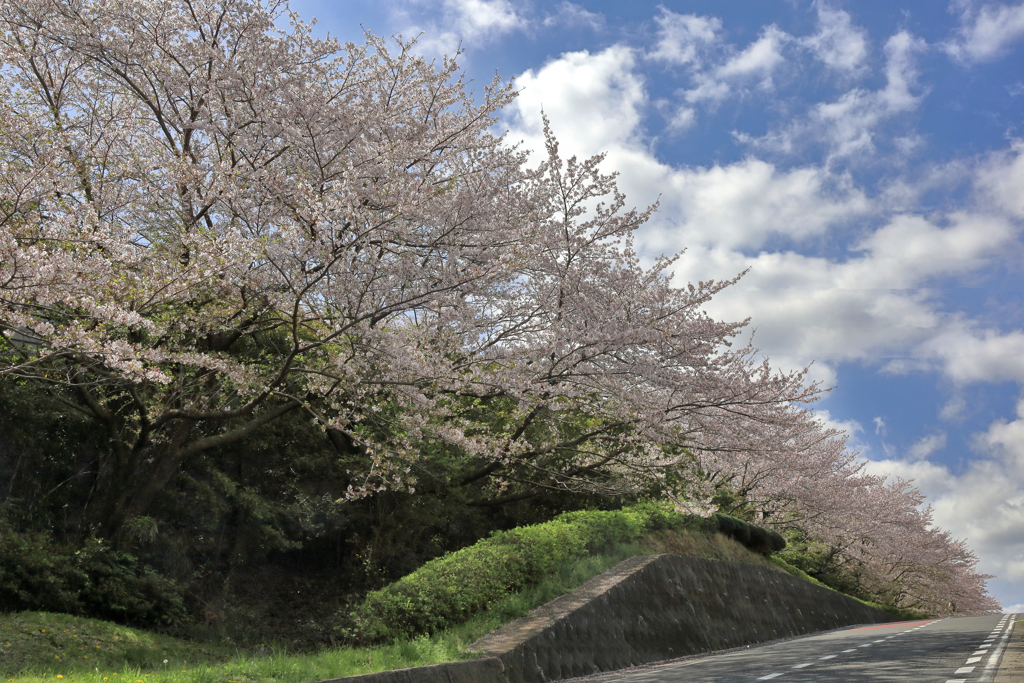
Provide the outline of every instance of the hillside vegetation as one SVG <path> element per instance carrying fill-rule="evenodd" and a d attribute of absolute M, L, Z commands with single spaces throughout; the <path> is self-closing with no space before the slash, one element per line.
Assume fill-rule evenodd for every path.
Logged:
<path fill-rule="evenodd" d="M 364 34 L 362 44 L 338 42 L 270 0 L 0 0 L 0 610 L 66 612 L 247 650 L 265 643 L 295 653 L 449 629 L 601 544 L 634 537 L 604 530 L 575 544 L 533 545 L 532 531 L 513 531 L 573 514 L 609 513 L 650 500 L 703 516 L 722 511 L 720 530 L 754 543 L 753 521 L 787 537 L 783 560 L 832 587 L 896 608 L 938 613 L 952 600 L 963 614 L 998 609 L 971 549 L 938 527 L 913 483 L 870 474 L 844 437 L 811 409 L 827 390 L 802 369 L 776 369 L 752 343 L 747 321 L 712 318 L 713 302 L 743 276 L 735 272 L 692 283 L 673 279 L 681 253 L 641 259 L 634 242 L 658 207 L 631 207 L 607 158 L 568 156 L 546 122 L 536 154 L 500 135 L 499 122 L 518 87 L 499 78 L 474 90 L 455 57 L 428 61 L 415 41 Z M 463 598 L 427 590 L 429 572 L 460 577 Z M 471 577 L 457 565 L 481 557 Z"/>
<path fill-rule="evenodd" d="M 296 655 L 264 648 L 251 648 L 249 652 L 201 644 L 92 619 L 37 612 L 24 612 L 0 616 L 0 642 L 4 672 L 11 681 L 53 680 L 58 677 L 100 683 L 141 680 L 145 683 L 240 683 L 244 681 L 271 681 L 291 683 L 449 661 L 467 657 L 464 647 L 490 631 L 571 590 L 590 578 L 635 555 L 670 551 L 703 557 L 773 565 L 771 560 L 716 530 L 720 527 L 735 530 L 737 521 L 703 520 L 670 513 L 654 505 L 616 512 L 569 513 L 549 522 L 495 535 L 468 548 L 435 560 L 411 575 L 367 597 L 357 610 L 365 638 L 380 641 L 375 646 L 326 648 L 314 654 Z M 394 605 L 418 596 L 419 635 L 396 627 Z M 472 575 L 484 575 L 460 602 L 438 599 L 452 592 L 453 583 Z M 491 580 L 495 576 L 504 577 L 504 582 Z"/>

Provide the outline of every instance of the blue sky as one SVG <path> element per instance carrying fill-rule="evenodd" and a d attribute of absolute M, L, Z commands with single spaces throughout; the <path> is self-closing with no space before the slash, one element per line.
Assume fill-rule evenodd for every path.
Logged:
<path fill-rule="evenodd" d="M 303 18 L 318 17 L 318 32 L 359 43 L 363 28 L 379 35 L 420 36 L 419 48 L 430 57 L 464 49 L 460 62 L 480 89 L 495 74 L 514 79 L 522 94 L 501 116 L 511 138 L 538 149 L 543 106 L 565 151 L 585 155 L 604 151 L 631 203 L 643 206 L 660 197 L 661 210 L 637 238 L 643 255 L 688 250 L 675 268 L 679 281 L 730 277 L 749 267 L 748 275 L 709 308 L 715 316 L 751 320 L 757 346 L 781 368 L 812 366 L 812 377 L 837 388 L 815 407 L 823 419 L 848 432 L 874 472 L 914 478 L 934 506 L 937 523 L 968 541 L 982 559 L 981 569 L 999 576 L 989 587 L 1008 609 L 1024 610 L 1024 324 L 1021 229 L 1024 225 L 1024 4 L 996 2 L 752 0 L 672 2 L 508 2 L 504 0 L 390 0 L 383 2 L 303 0 L 291 5 Z"/>

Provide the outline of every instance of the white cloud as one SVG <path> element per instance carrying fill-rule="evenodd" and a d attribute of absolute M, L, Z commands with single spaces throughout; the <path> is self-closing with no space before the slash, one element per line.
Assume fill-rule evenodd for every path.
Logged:
<path fill-rule="evenodd" d="M 810 49 L 817 59 L 833 70 L 850 73 L 860 71 L 868 54 L 868 43 L 865 31 L 861 28 L 854 26 L 850 16 L 847 12 L 833 8 L 826 3 L 819 0 L 814 4 L 818 14 L 817 33 L 801 39 L 800 43 Z"/>
<path fill-rule="evenodd" d="M 722 79 L 753 76 L 765 77 L 784 61 L 781 51 L 783 45 L 792 38 L 773 24 L 764 29 L 760 37 L 741 52 L 737 54 L 716 70 L 716 75 Z"/>
<path fill-rule="evenodd" d="M 691 14 L 678 14 L 662 7 L 661 12 L 655 19 L 658 25 L 657 42 L 655 49 L 648 54 L 649 58 L 675 65 L 699 65 L 702 54 L 706 48 L 718 42 L 722 24 L 720 19 L 713 17 L 703 17 Z"/>
<path fill-rule="evenodd" d="M 506 33 L 523 27 L 525 23 L 524 19 L 518 15 L 511 3 L 506 0 L 445 0 L 444 7 L 455 20 L 457 32 L 464 40 L 474 41 L 498 34 Z"/>
<path fill-rule="evenodd" d="M 1010 587 L 1024 580 L 1024 400 L 1018 403 L 1016 419 L 995 421 L 985 432 L 976 435 L 974 448 L 981 457 L 971 461 L 963 473 L 954 475 L 948 467 L 925 460 L 886 460 L 867 463 L 867 470 L 872 473 L 914 479 L 916 485 L 927 497 L 927 502 L 933 505 L 935 524 L 952 533 L 954 537 L 966 539 L 981 559 L 979 571 L 998 575 L 1001 580 L 993 585 L 1002 588 L 1004 604 L 1023 601 L 1024 592 L 1017 588 L 1010 594 Z M 1009 605 L 1009 611 L 1019 611 L 1019 605 Z"/>
<path fill-rule="evenodd" d="M 673 114 L 668 117 L 668 127 L 669 131 L 675 133 L 684 131 L 693 126 L 696 120 L 696 111 L 691 107 L 683 106 L 679 106 L 674 109 Z"/>
<path fill-rule="evenodd" d="M 642 79 L 634 70 L 635 60 L 634 52 L 628 47 L 616 45 L 594 54 L 587 51 L 567 53 L 536 71 L 528 70 L 516 79 L 521 92 L 511 107 L 513 118 L 512 139 L 525 138 L 532 149 L 542 150 L 542 110 L 549 116 L 561 143 L 573 154 L 591 155 L 636 143 L 642 111 L 647 99 Z"/>
<path fill-rule="evenodd" d="M 911 461 L 917 461 L 926 459 L 932 454 L 945 448 L 947 444 L 947 435 L 941 432 L 939 433 L 925 436 L 912 444 L 907 453 L 907 458 Z"/>
<path fill-rule="evenodd" d="M 403 27 L 400 32 L 405 35 L 419 36 L 417 47 L 422 54 L 454 56 L 461 46 L 477 46 L 506 34 L 527 28 L 531 23 L 526 16 L 518 12 L 509 0 L 445 0 L 441 3 L 426 3 L 421 0 L 393 4 L 390 9 L 393 21 Z"/>
<path fill-rule="evenodd" d="M 966 355 L 957 353 L 958 344 L 971 342 L 969 323 L 942 312 L 927 286 L 944 278 L 982 273 L 989 263 L 1016 248 L 1016 226 L 1005 217 L 962 211 L 925 217 L 909 211 L 892 214 L 886 196 L 872 198 L 849 177 L 820 166 L 783 167 L 752 157 L 728 164 L 705 167 L 673 167 L 656 159 L 641 126 L 648 101 L 634 51 L 619 44 L 598 53 L 571 52 L 518 79 L 524 92 L 514 104 L 512 139 L 525 139 L 529 148 L 541 150 L 541 108 L 548 113 L 565 155 L 607 152 L 606 169 L 621 171 L 620 185 L 631 204 L 643 206 L 660 197 L 660 210 L 638 237 L 638 245 L 645 254 L 688 250 L 673 267 L 678 282 L 726 278 L 750 268 L 750 272 L 706 307 L 718 319 L 741 320 L 752 316 L 756 344 L 781 368 L 800 368 L 815 360 L 814 377 L 833 382 L 832 362 L 874 360 L 893 373 L 943 368 L 953 379 L 980 378 L 1015 372 L 1016 337 L 975 341 Z M 785 251 L 762 251 L 769 240 L 782 239 L 789 245 L 815 245 L 844 229 L 864 230 L 868 221 L 879 223 L 851 247 L 844 258 Z M 1018 153 L 993 157 L 979 172 L 979 178 L 1004 179 L 1020 158 Z M 1011 186 L 979 179 L 976 192 L 1003 192 L 1012 204 Z M 914 41 L 908 36 L 890 52 L 899 52 Z M 683 110 L 681 125 L 692 125 L 692 114 Z M 900 195 L 911 204 L 915 194 L 908 190 Z"/>
<path fill-rule="evenodd" d="M 597 31 L 605 27 L 605 17 L 601 14 L 588 11 L 584 6 L 567 1 L 563 1 L 558 7 L 558 11 L 545 17 L 542 23 L 545 27 L 564 26 L 584 26 Z"/>
<path fill-rule="evenodd" d="M 975 187 L 979 194 L 996 208 L 1018 218 L 1024 218 L 1024 140 L 1014 140 L 1009 151 L 996 154 L 979 170 L 975 183 Z"/>
<path fill-rule="evenodd" d="M 967 408 L 967 403 L 963 396 L 956 394 L 949 398 L 940 410 L 939 417 L 946 421 L 953 421 L 959 419 L 963 415 Z"/>
<path fill-rule="evenodd" d="M 952 275 L 974 271 L 981 267 L 998 251 L 1011 243 L 1015 235 L 1015 227 L 1002 217 L 958 211 L 945 217 L 950 226 L 943 228 L 918 215 L 896 215 L 889 223 L 878 229 L 855 246 L 854 250 L 870 252 L 874 268 L 890 272 L 883 276 L 890 288 L 912 287 L 919 284 L 927 277 Z"/>
<path fill-rule="evenodd" d="M 772 73 L 786 61 L 781 50 L 793 38 L 773 24 L 765 28 L 758 39 L 739 52 L 732 54 L 716 67 L 705 69 L 693 69 L 692 77 L 694 85 L 683 92 L 684 99 L 690 103 L 722 101 L 734 93 L 741 84 L 754 80 L 763 91 L 773 88 Z"/>
<path fill-rule="evenodd" d="M 664 177 L 662 208 L 652 226 L 657 233 L 647 237 L 668 245 L 709 246 L 736 248 L 758 248 L 773 235 L 782 235 L 799 240 L 822 234 L 830 227 L 870 212 L 870 204 L 865 195 L 842 177 L 834 177 L 818 167 L 799 167 L 784 171 L 772 164 L 755 158 L 748 158 L 730 165 L 666 170 Z"/>
<path fill-rule="evenodd" d="M 960 22 L 956 37 L 947 42 L 944 47 L 950 56 L 963 63 L 970 64 L 994 60 L 1005 54 L 1012 43 L 1024 38 L 1024 3 L 1016 5 L 988 4 L 976 9 L 973 3 L 968 3 L 961 15 Z"/>
<path fill-rule="evenodd" d="M 953 325 L 925 341 L 916 349 L 916 353 L 923 358 L 937 361 L 946 376 L 958 383 L 1015 381 L 1024 385 L 1024 332 L 1016 330 L 1005 333 L 993 329 L 975 330 L 963 325 Z"/>
<path fill-rule="evenodd" d="M 742 133 L 736 135 L 737 139 L 761 148 L 790 153 L 810 143 L 822 143 L 828 148 L 830 161 L 873 152 L 878 128 L 884 122 L 916 109 L 923 96 L 917 89 L 916 55 L 926 48 L 924 41 L 902 30 L 890 38 L 885 45 L 886 63 L 885 72 L 887 81 L 885 87 L 874 91 L 862 88 L 850 89 L 835 101 L 819 103 L 812 108 L 807 117 L 779 130 L 757 138 Z"/>

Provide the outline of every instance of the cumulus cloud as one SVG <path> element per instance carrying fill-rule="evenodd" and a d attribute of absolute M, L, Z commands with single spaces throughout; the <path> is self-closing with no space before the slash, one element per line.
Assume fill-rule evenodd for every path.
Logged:
<path fill-rule="evenodd" d="M 847 12 L 836 9 L 821 0 L 814 3 L 818 18 L 816 34 L 800 39 L 800 44 L 811 50 L 815 57 L 831 69 L 847 73 L 855 73 L 862 70 L 868 54 L 868 43 L 866 32 L 853 24 L 851 17 Z"/>
<path fill-rule="evenodd" d="M 441 3 L 427 6 L 416 0 L 391 6 L 391 14 L 395 22 L 404 25 L 401 32 L 407 35 L 423 35 L 419 38 L 418 47 L 421 53 L 429 55 L 453 55 L 463 46 L 477 46 L 511 32 L 525 30 L 531 21 L 508 0 L 445 0 Z"/>
<path fill-rule="evenodd" d="M 1015 140 L 1012 144 L 1010 150 L 993 155 L 977 174 L 975 188 L 982 197 L 995 208 L 1017 218 L 1024 218 L 1024 155 L 1024 140 Z"/>
<path fill-rule="evenodd" d="M 881 124 L 917 108 L 923 96 L 918 87 L 917 55 L 925 49 L 924 41 L 902 30 L 890 38 L 885 45 L 886 65 L 885 69 L 886 85 L 878 90 L 859 88 L 851 89 L 835 100 L 814 105 L 805 118 L 759 138 L 739 133 L 736 138 L 758 148 L 787 153 L 795 152 L 809 143 L 824 144 L 829 151 L 829 160 L 833 161 L 874 151 L 877 131 Z"/>
<path fill-rule="evenodd" d="M 918 461 L 926 459 L 934 453 L 945 448 L 947 444 L 947 436 L 944 432 L 925 436 L 912 444 L 907 453 L 907 458 L 911 461 Z"/>
<path fill-rule="evenodd" d="M 673 169 L 664 174 L 662 210 L 655 220 L 648 238 L 663 243 L 666 247 L 677 244 L 735 249 L 760 247 L 775 234 L 799 240 L 822 234 L 831 226 L 843 223 L 871 211 L 870 203 L 865 195 L 845 178 L 832 176 L 820 167 L 799 167 L 783 170 L 768 162 L 753 157 L 732 164 L 721 166 Z"/>
<path fill-rule="evenodd" d="M 458 32 L 465 40 L 473 41 L 496 34 L 506 33 L 522 27 L 525 22 L 517 13 L 511 3 L 506 0 L 445 0 L 444 7 L 455 21 Z"/>
<path fill-rule="evenodd" d="M 981 571 L 998 575 L 1001 580 L 997 585 L 1004 586 L 1024 580 L 1024 401 L 1019 401 L 1014 420 L 997 420 L 984 432 L 975 435 L 974 449 L 979 457 L 969 463 L 966 470 L 956 475 L 945 465 L 911 457 L 869 462 L 866 467 L 870 473 L 913 479 L 934 507 L 935 522 L 958 538 L 964 538 L 982 559 L 979 567 Z M 1019 601 L 1024 596 L 1018 589 L 1013 598 Z"/>
<path fill-rule="evenodd" d="M 814 376 L 829 382 L 835 378 L 830 363 L 874 358 L 892 372 L 946 367 L 955 377 L 983 376 L 986 371 L 960 369 L 953 345 L 942 343 L 955 321 L 941 311 L 925 286 L 935 279 L 976 273 L 1015 244 L 1017 227 L 1005 216 L 964 211 L 926 217 L 906 211 L 890 215 L 884 199 L 872 198 L 849 177 L 815 165 L 784 168 L 754 157 L 707 167 L 675 167 L 659 161 L 650 150 L 642 125 L 647 100 L 644 81 L 637 71 L 637 53 L 622 45 L 597 53 L 571 52 L 518 79 L 524 92 L 514 105 L 512 139 L 523 138 L 532 149 L 541 149 L 541 108 L 548 114 L 567 154 L 608 153 L 607 168 L 622 171 L 620 183 L 631 203 L 642 206 L 660 198 L 660 210 L 639 237 L 639 246 L 647 253 L 687 251 L 673 269 L 679 282 L 731 277 L 749 268 L 749 274 L 708 304 L 708 311 L 717 318 L 735 320 L 753 317 L 757 345 L 780 367 L 799 368 L 815 359 Z M 809 245 L 856 221 L 878 221 L 877 227 L 852 244 L 845 259 L 788 250 L 762 251 L 771 239 L 785 239 L 790 246 Z M 1018 163 L 1019 155 L 994 157 L 980 172 L 999 179 Z M 992 363 L 983 367 L 997 368 L 1002 357 L 993 345 Z M 982 183 L 993 192 L 1005 192 L 995 180 Z M 984 353 L 972 361 L 981 365 Z"/>
<path fill-rule="evenodd" d="M 597 53 L 586 51 L 567 53 L 536 71 L 530 69 L 516 78 L 521 93 L 512 106 L 512 139 L 523 138 L 535 150 L 542 150 L 542 111 L 550 118 L 561 142 L 574 154 L 591 155 L 636 144 L 643 107 L 647 100 L 643 80 L 635 71 L 635 52 L 624 45 L 616 45 Z"/>
<path fill-rule="evenodd" d="M 913 286 L 932 276 L 966 273 L 982 267 L 990 257 L 1013 241 L 1016 233 L 1015 226 L 1003 217 L 962 211 L 955 211 L 944 217 L 948 227 L 940 227 L 922 216 L 909 214 L 899 215 L 854 246 L 854 250 L 870 252 L 873 268 L 879 272 L 875 280 L 882 278 L 890 289 Z"/>
<path fill-rule="evenodd" d="M 713 17 L 704 17 L 691 14 L 678 14 L 662 7 L 659 14 L 655 19 L 658 26 L 656 47 L 647 55 L 651 59 L 678 66 L 694 65 L 699 66 L 704 52 L 711 46 L 719 42 L 722 23 L 720 19 Z"/>
<path fill-rule="evenodd" d="M 557 12 L 547 15 L 542 22 L 545 27 L 564 26 L 581 26 L 596 30 L 604 29 L 605 19 L 602 14 L 591 12 L 581 5 L 566 1 L 563 1 L 558 7 Z"/>
<path fill-rule="evenodd" d="M 1015 5 L 995 4 L 988 4 L 978 7 L 973 3 L 961 3 L 962 11 L 958 29 L 955 36 L 945 44 L 945 50 L 953 58 L 961 63 L 972 64 L 994 60 L 1004 55 L 1012 44 L 1024 38 L 1024 3 Z"/>
<path fill-rule="evenodd" d="M 764 29 L 760 37 L 740 52 L 732 57 L 715 71 L 716 77 L 724 79 L 753 76 L 761 77 L 770 75 L 772 71 L 785 60 L 781 52 L 783 45 L 791 39 L 789 35 L 773 24 Z"/>
<path fill-rule="evenodd" d="M 989 329 L 977 330 L 961 324 L 951 326 L 925 341 L 916 349 L 916 353 L 923 358 L 936 361 L 945 375 L 960 384 L 979 382 L 998 382 L 1012 380 L 1024 385 L 1024 332 L 1017 330 L 1004 333 L 998 330 Z"/>

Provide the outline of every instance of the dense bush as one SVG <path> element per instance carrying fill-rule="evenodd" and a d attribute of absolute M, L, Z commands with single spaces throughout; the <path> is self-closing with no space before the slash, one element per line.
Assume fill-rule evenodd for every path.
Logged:
<path fill-rule="evenodd" d="M 751 550 L 766 555 L 783 550 L 786 546 L 786 541 L 778 532 L 755 525 L 725 514 L 717 513 L 711 518 L 717 523 L 717 531 L 735 540 Z"/>
<path fill-rule="evenodd" d="M 538 581 L 569 560 L 617 543 L 634 541 L 648 531 L 669 528 L 689 528 L 711 533 L 726 527 L 743 544 L 763 553 L 786 543 L 778 534 L 724 515 L 706 519 L 678 514 L 662 506 L 647 503 L 616 511 L 581 511 L 565 513 L 549 522 L 496 533 L 474 545 L 429 562 L 416 571 L 382 589 L 369 594 L 353 616 L 361 638 L 374 641 L 438 631 L 463 620 L 513 592 Z"/>
<path fill-rule="evenodd" d="M 142 566 L 130 555 L 113 550 L 101 540 L 91 538 L 78 548 L 55 542 L 48 534 L 37 532 L 17 532 L 0 518 L 0 611 L 38 610 L 93 617 L 139 626 L 171 625 L 183 621 L 185 613 L 181 593 L 175 583 Z"/>
<path fill-rule="evenodd" d="M 568 560 L 617 542 L 625 542 L 638 538 L 647 528 L 648 516 L 635 509 L 620 511 L 583 511 L 566 513 L 549 522 L 496 533 L 474 545 L 429 562 L 413 573 L 380 590 L 370 593 L 354 615 L 361 637 L 369 640 L 379 640 L 438 631 L 471 615 L 511 592 L 535 582 Z"/>

